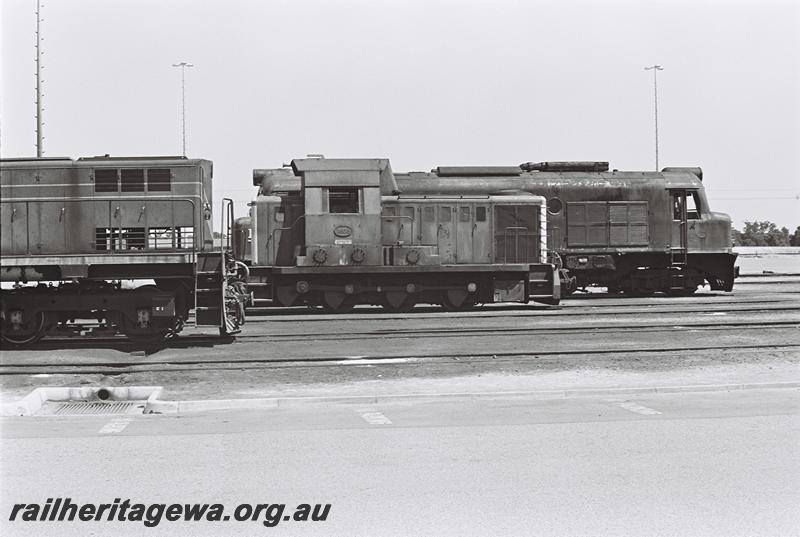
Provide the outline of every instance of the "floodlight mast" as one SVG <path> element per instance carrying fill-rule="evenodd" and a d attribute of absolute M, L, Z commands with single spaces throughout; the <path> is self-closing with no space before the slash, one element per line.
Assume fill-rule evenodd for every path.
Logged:
<path fill-rule="evenodd" d="M 646 70 L 653 70 L 654 90 L 654 114 L 655 136 L 655 170 L 658 171 L 659 167 L 659 149 L 658 126 L 658 103 L 657 80 L 657 72 L 664 69 L 662 66 L 656 64 L 652 66 L 643 68 Z"/>
<path fill-rule="evenodd" d="M 44 153 L 43 144 L 43 122 L 42 113 L 43 109 L 42 105 L 41 56 L 41 33 L 40 25 L 41 21 L 40 12 L 41 7 L 40 0 L 37 0 L 36 11 L 36 56 L 35 60 L 36 66 L 36 131 L 37 138 L 36 147 L 36 153 L 37 157 L 42 157 Z"/>
<path fill-rule="evenodd" d="M 177 64 L 172 64 L 173 67 L 181 67 L 182 95 L 182 155 L 186 157 L 186 116 L 185 93 L 185 69 L 188 68 L 194 67 L 194 65 L 186 62 L 181 62 Z"/>

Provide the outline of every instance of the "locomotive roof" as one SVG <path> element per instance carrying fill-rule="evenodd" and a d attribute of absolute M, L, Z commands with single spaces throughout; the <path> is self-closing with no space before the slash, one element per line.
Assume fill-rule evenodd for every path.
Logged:
<path fill-rule="evenodd" d="M 674 167 L 664 168 L 661 172 L 651 171 L 606 171 L 602 172 L 586 171 L 537 171 L 527 172 L 518 167 L 440 167 L 428 172 L 415 171 L 393 174 L 404 185 L 416 184 L 420 186 L 426 183 L 430 185 L 439 181 L 451 187 L 455 184 L 460 184 L 471 190 L 500 189 L 515 188 L 521 180 L 563 186 L 599 186 L 599 181 L 608 186 L 622 186 L 649 182 L 653 188 L 677 188 L 696 189 L 702 187 L 702 170 L 698 168 L 682 168 Z M 280 192 L 298 192 L 302 189 L 300 179 L 289 170 L 284 168 L 272 170 L 254 170 L 253 184 L 261 186 L 260 195 L 270 195 Z M 317 165 L 322 165 L 327 159 L 313 159 Z M 458 175 L 458 171 L 467 170 L 464 175 Z"/>
<path fill-rule="evenodd" d="M 466 191 L 489 191 L 519 187 L 525 184 L 564 188 L 626 187 L 632 186 L 655 189 L 672 189 L 676 188 L 693 189 L 703 188 L 699 176 L 689 171 L 682 170 L 666 172 L 524 172 L 519 175 L 499 176 L 441 176 L 431 172 L 412 172 L 404 174 L 396 174 L 400 190 L 417 188 L 427 191 L 431 191 L 460 189 Z"/>
<path fill-rule="evenodd" d="M 36 157 L 6 158 L 0 159 L 0 163 L 20 168 L 39 167 L 57 167 L 79 165 L 85 165 L 95 167 L 102 165 L 116 166 L 125 165 L 143 166 L 152 165 L 163 165 L 167 163 L 171 165 L 196 165 L 202 162 L 210 162 L 205 159 L 191 159 L 181 156 L 145 156 L 115 157 L 104 155 L 105 156 L 82 157 L 75 159 L 68 157 Z"/>

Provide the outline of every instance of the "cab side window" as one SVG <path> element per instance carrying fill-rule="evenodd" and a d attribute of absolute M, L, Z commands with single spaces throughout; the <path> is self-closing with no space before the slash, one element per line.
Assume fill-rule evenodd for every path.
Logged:
<path fill-rule="evenodd" d="M 696 220 L 700 219 L 700 208 L 701 206 L 698 193 L 696 192 L 687 193 L 687 219 L 692 220 Z"/>

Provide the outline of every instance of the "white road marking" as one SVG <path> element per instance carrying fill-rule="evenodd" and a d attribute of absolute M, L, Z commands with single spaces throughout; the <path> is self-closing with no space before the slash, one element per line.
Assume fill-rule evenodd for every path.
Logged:
<path fill-rule="evenodd" d="M 405 358 L 397 358 L 377 359 L 359 358 L 356 357 L 334 362 L 338 365 L 350 365 L 381 364 L 404 363 L 411 361 L 411 359 Z"/>
<path fill-rule="evenodd" d="M 645 415 L 658 415 L 663 414 L 658 411 L 635 403 L 630 401 L 623 402 L 617 403 L 617 406 L 629 411 L 640 414 Z"/>
<path fill-rule="evenodd" d="M 129 419 L 116 419 L 109 422 L 105 425 L 99 430 L 98 434 L 112 434 L 119 433 L 127 427 L 131 420 Z"/>
<path fill-rule="evenodd" d="M 385 415 L 378 411 L 358 411 L 361 418 L 371 425 L 388 425 L 393 423 Z"/>

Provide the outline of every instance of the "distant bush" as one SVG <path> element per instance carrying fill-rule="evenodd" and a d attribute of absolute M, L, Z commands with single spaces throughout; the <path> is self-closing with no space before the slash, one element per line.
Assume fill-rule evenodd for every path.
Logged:
<path fill-rule="evenodd" d="M 800 226 L 798 226 L 795 230 L 795 231 L 790 237 L 790 245 L 793 246 L 800 246 Z"/>
<path fill-rule="evenodd" d="M 733 233 L 734 245 L 741 246 L 795 246 L 800 245 L 800 225 L 792 235 L 786 227 L 778 228 L 774 223 L 767 221 L 745 221 L 744 228 L 740 231 L 734 228 Z"/>

